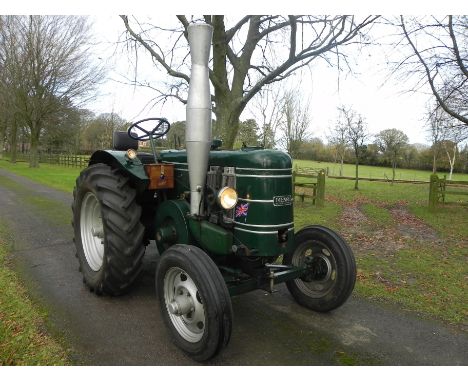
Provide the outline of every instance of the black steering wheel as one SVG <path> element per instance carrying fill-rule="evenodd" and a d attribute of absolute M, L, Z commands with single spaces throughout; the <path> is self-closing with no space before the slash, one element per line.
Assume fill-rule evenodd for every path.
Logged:
<path fill-rule="evenodd" d="M 130 138 L 141 141 L 146 141 L 152 138 L 159 138 L 163 136 L 168 132 L 170 128 L 170 124 L 167 119 L 163 118 L 148 118 L 141 120 L 134 123 L 129 127 L 127 132 Z M 149 121 L 155 121 L 156 125 L 154 128 L 150 129 L 140 126 L 140 124 L 146 123 L 147 126 Z M 154 126 L 153 122 L 148 124 L 151 126 Z"/>

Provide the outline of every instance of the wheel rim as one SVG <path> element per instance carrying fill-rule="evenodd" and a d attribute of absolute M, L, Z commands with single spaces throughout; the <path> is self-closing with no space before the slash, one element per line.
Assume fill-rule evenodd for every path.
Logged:
<path fill-rule="evenodd" d="M 337 277 L 337 266 L 332 252 L 327 246 L 320 242 L 316 241 L 307 241 L 298 247 L 293 254 L 292 263 L 294 266 L 308 268 L 306 274 L 301 278 L 295 280 L 295 283 L 302 293 L 314 298 L 319 298 L 324 296 L 333 288 L 336 283 Z"/>
<path fill-rule="evenodd" d="M 84 197 L 81 205 L 80 220 L 80 227 L 82 244 L 86 260 L 89 266 L 93 271 L 97 271 L 102 267 L 104 251 L 104 233 L 101 212 L 101 208 L 98 199 L 92 192 L 87 192 Z"/>
<path fill-rule="evenodd" d="M 164 297 L 167 311 L 173 325 L 179 334 L 187 341 L 193 343 L 198 342 L 203 336 L 205 328 L 205 313 L 200 294 L 196 285 L 188 273 L 181 269 L 176 267 L 171 267 L 166 273 L 164 279 Z"/>

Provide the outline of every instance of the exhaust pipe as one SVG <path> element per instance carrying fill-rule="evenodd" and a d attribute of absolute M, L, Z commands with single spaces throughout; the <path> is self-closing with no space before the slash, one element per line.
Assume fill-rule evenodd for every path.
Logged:
<path fill-rule="evenodd" d="M 186 111 L 186 143 L 190 188 L 190 211 L 191 215 L 203 216 L 203 202 L 202 195 L 204 190 L 211 142 L 212 127 L 211 110 L 211 98 L 208 63 L 210 55 L 213 27 L 207 24 L 193 24 L 188 27 L 188 40 L 190 48 L 191 60 L 191 73 Z"/>

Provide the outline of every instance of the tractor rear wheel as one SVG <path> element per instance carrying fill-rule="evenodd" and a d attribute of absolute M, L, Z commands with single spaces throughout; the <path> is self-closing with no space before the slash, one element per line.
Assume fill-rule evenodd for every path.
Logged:
<path fill-rule="evenodd" d="M 332 310 L 342 305 L 349 297 L 354 287 L 356 278 L 356 267 L 353 252 L 344 239 L 338 234 L 330 229 L 320 226 L 307 226 L 295 234 L 295 247 L 293 251 L 284 257 L 284 264 L 308 268 L 307 273 L 300 278 L 292 280 L 286 282 L 287 288 L 298 303 L 314 311 L 325 312 Z"/>
<path fill-rule="evenodd" d="M 141 270 L 145 248 L 143 244 L 144 228 L 140 221 L 141 208 L 136 201 L 136 191 L 130 186 L 128 178 L 122 175 L 116 170 L 105 164 L 99 163 L 90 166 L 82 171 L 76 182 L 72 207 L 73 214 L 74 240 L 77 252 L 76 252 L 84 282 L 92 292 L 98 294 L 119 295 L 126 292 Z"/>
<path fill-rule="evenodd" d="M 177 244 L 167 249 L 162 255 L 156 273 L 156 287 L 164 322 L 169 329 L 176 345 L 196 361 L 205 361 L 215 356 L 227 345 L 230 339 L 232 324 L 232 309 L 230 296 L 223 278 L 219 270 L 213 261 L 202 249 L 189 245 Z"/>

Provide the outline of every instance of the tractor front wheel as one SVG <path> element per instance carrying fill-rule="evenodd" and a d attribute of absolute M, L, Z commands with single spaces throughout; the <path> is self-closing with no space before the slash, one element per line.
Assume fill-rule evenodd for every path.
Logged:
<path fill-rule="evenodd" d="M 307 226 L 295 234 L 295 247 L 293 251 L 284 257 L 284 264 L 307 268 L 307 272 L 300 278 L 292 280 L 286 282 L 287 288 L 298 303 L 314 311 L 325 312 L 332 310 L 342 305 L 349 297 L 354 287 L 356 278 L 356 268 L 354 256 L 350 248 L 342 237 L 335 232 L 325 227 L 319 226 Z"/>
<path fill-rule="evenodd" d="M 80 269 L 83 275 L 83 280 L 90 290 L 97 294 L 120 295 L 128 289 L 141 270 L 145 248 L 143 244 L 144 228 L 140 221 L 141 208 L 136 201 L 136 191 L 129 185 L 129 180 L 116 170 L 105 164 L 100 163 L 92 165 L 82 171 L 76 182 L 72 207 L 73 213 L 74 238 Z"/>
<path fill-rule="evenodd" d="M 218 268 L 208 255 L 202 249 L 189 245 L 178 244 L 168 248 L 162 255 L 156 271 L 156 288 L 164 321 L 171 333 L 175 344 L 196 361 L 205 361 L 215 356 L 227 345 L 230 339 L 232 324 L 232 309 L 230 296 L 223 278 Z"/>

